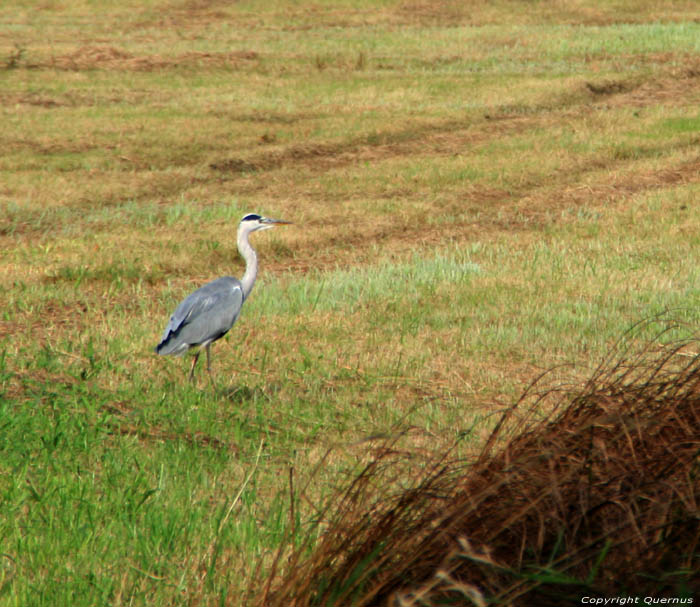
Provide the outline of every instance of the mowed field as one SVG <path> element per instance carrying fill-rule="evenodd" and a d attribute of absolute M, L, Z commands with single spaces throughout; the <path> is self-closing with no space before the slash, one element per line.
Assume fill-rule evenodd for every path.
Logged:
<path fill-rule="evenodd" d="M 550 381 L 582 380 L 632 324 L 664 312 L 693 331 L 700 323 L 700 17 L 697 3 L 623 0 L 594 2 L 395 0 L 325 2 L 206 1 L 15 1 L 0 8 L 0 605 L 242 605 L 283 542 L 292 545 L 310 529 L 320 506 L 383 438 L 401 435 L 401 448 L 421 453 L 456 446 L 458 454 L 477 450 L 498 413 L 543 372 L 556 366 Z M 186 382 L 187 360 L 158 357 L 152 352 L 171 312 L 184 295 L 217 276 L 243 274 L 235 242 L 238 220 L 249 211 L 295 222 L 252 237 L 262 265 L 257 284 L 235 328 L 213 347 L 213 385 L 200 367 L 196 386 Z"/>

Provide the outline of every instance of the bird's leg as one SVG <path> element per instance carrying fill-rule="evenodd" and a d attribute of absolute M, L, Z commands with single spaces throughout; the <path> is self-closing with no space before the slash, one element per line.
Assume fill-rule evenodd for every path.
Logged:
<path fill-rule="evenodd" d="M 210 380 L 213 384 L 213 378 L 211 370 L 211 364 L 210 345 L 212 344 L 207 344 L 205 348 L 206 352 L 207 368 L 209 374 Z"/>
<path fill-rule="evenodd" d="M 192 382 L 194 381 L 194 373 L 195 367 L 199 357 L 200 353 L 198 350 L 194 355 L 189 375 L 189 381 Z"/>

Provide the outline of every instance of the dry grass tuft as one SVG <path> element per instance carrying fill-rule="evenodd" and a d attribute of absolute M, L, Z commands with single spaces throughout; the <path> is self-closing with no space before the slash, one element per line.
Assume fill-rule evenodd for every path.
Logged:
<path fill-rule="evenodd" d="M 336 499 L 322 518 L 326 521 L 313 552 L 304 547 L 291 552 L 284 574 L 261 583 L 256 605 L 274 606 L 347 605 L 560 605 L 563 599 L 578 600 L 583 596 L 621 596 L 626 593 L 682 596 L 697 587 L 700 564 L 700 479 L 697 472 L 700 449 L 700 358 L 695 340 L 664 347 L 653 346 L 636 356 L 615 354 L 574 396 L 559 389 L 527 393 L 501 419 L 480 454 L 470 462 L 453 460 L 450 452 L 428 461 L 397 453 L 388 443 Z M 411 486 L 398 489 L 389 479 L 416 478 Z M 543 408 L 551 411 L 542 419 Z"/>

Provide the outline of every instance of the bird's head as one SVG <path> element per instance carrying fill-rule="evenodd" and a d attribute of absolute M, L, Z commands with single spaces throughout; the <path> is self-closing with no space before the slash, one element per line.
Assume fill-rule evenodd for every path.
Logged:
<path fill-rule="evenodd" d="M 291 222 L 282 220 L 265 217 L 252 213 L 244 216 L 240 222 L 239 229 L 249 233 L 259 230 L 263 230 L 272 228 L 278 224 L 291 224 Z"/>

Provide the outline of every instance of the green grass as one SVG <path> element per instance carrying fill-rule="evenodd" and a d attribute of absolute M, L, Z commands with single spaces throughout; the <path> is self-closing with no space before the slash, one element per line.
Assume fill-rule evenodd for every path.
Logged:
<path fill-rule="evenodd" d="M 372 438 L 400 433 L 406 449 L 439 449 L 461 436 L 465 453 L 478 446 L 498 410 L 545 370 L 558 364 L 576 365 L 555 378 L 583 378 L 629 326 L 662 311 L 692 327 L 699 321 L 697 173 L 698 32 L 693 2 L 659 9 L 652 3 L 578 3 L 553 9 L 551 3 L 499 1 L 476 9 L 453 3 L 316 2 L 312 10 L 293 3 L 100 3 L 74 1 L 66 5 L 24 2 L 0 10 L 0 269 L 5 287 L 0 295 L 0 605 L 240 605 L 255 568 L 268 569 L 280 542 L 297 539 L 313 522 L 317 506 L 372 447 Z M 197 386 L 185 382 L 187 360 L 156 357 L 152 350 L 169 315 L 181 297 L 213 277 L 243 272 L 235 247 L 236 222 L 248 210 L 285 218 L 297 224 L 255 236 L 262 274 L 237 326 L 214 349 L 214 386 L 201 368 Z"/>

